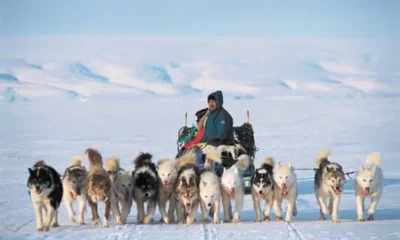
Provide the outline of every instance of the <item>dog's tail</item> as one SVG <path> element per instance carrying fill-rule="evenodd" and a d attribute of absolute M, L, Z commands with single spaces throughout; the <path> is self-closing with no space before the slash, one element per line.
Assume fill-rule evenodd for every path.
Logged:
<path fill-rule="evenodd" d="M 117 172 L 120 168 L 120 163 L 119 158 L 115 157 L 112 157 L 108 159 L 106 163 L 106 170 L 113 173 Z"/>
<path fill-rule="evenodd" d="M 323 150 L 317 154 L 315 161 L 315 168 L 317 168 L 318 169 L 323 161 L 328 161 L 328 158 L 330 154 L 330 149 L 327 149 Z"/>
<path fill-rule="evenodd" d="M 180 167 L 186 164 L 195 164 L 195 159 L 196 149 L 194 148 L 186 151 L 183 155 L 179 157 L 179 167 Z"/>
<path fill-rule="evenodd" d="M 243 154 L 238 157 L 238 162 L 237 160 L 236 166 L 238 169 L 239 170 L 244 171 L 249 165 L 250 158 L 249 157 L 247 154 Z"/>
<path fill-rule="evenodd" d="M 89 159 L 89 167 L 93 167 L 98 166 L 102 167 L 103 163 L 101 154 L 96 150 L 91 148 L 87 148 L 85 153 L 86 153 Z"/>
<path fill-rule="evenodd" d="M 367 157 L 365 163 L 365 165 L 373 165 L 380 166 L 382 160 L 381 155 L 379 152 L 375 152 L 373 153 L 372 153 L 368 156 Z"/>
<path fill-rule="evenodd" d="M 262 163 L 261 166 L 261 168 L 269 168 L 267 167 L 273 168 L 274 166 L 274 159 L 271 157 L 266 157 Z"/>
<path fill-rule="evenodd" d="M 82 157 L 77 155 L 78 156 L 75 156 L 73 157 L 71 162 L 71 166 L 77 166 L 81 167 L 82 165 L 83 159 Z"/>
<path fill-rule="evenodd" d="M 150 163 L 152 162 L 152 158 L 153 156 L 149 153 L 143 153 L 143 152 L 139 154 L 134 161 L 135 167 L 136 168 L 140 167 L 141 166 L 145 164 L 143 163 Z"/>

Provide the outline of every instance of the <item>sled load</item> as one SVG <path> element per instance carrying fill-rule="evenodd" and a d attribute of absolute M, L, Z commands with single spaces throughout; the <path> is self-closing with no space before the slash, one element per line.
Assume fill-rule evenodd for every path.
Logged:
<path fill-rule="evenodd" d="M 251 178 L 254 174 L 255 170 L 254 159 L 255 161 L 255 154 L 258 150 L 255 143 L 254 132 L 253 128 L 249 120 L 249 111 L 247 111 L 247 121 L 239 126 L 234 126 L 233 136 L 235 149 L 237 149 L 236 153 L 232 153 L 232 151 L 225 151 L 221 152 L 221 158 L 223 162 L 224 167 L 230 168 L 229 167 L 236 163 L 238 157 L 242 154 L 247 154 L 249 157 L 249 165 L 246 170 L 242 172 L 245 183 L 245 193 L 250 195 L 251 191 L 251 183 L 250 185 Z M 177 158 L 185 151 L 193 148 L 197 148 L 196 151 L 201 151 L 202 147 L 204 148 L 207 144 L 197 144 L 191 145 L 190 142 L 197 138 L 200 139 L 203 133 L 204 128 L 199 130 L 196 126 L 192 125 L 191 127 L 187 126 L 187 113 L 185 113 L 185 125 L 179 129 L 178 133 L 177 148 Z M 206 111 L 206 109 L 202 109 L 195 114 L 200 115 L 203 113 L 200 111 Z"/>

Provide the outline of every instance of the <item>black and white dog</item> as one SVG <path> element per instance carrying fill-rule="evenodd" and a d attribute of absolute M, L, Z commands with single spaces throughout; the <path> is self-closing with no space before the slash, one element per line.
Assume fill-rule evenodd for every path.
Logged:
<path fill-rule="evenodd" d="M 156 165 L 152 161 L 152 155 L 148 153 L 141 153 L 134 161 L 135 165 L 135 169 L 132 174 L 134 181 L 134 188 L 133 197 L 136 203 L 137 207 L 137 218 L 139 223 L 148 224 L 151 222 L 157 206 L 158 198 L 159 186 L 159 182 L 156 169 Z M 145 202 L 147 202 L 147 213 L 145 216 L 144 205 Z"/>
<path fill-rule="evenodd" d="M 27 186 L 29 190 L 29 194 L 32 201 L 33 207 L 35 212 L 37 231 L 49 231 L 50 227 L 58 227 L 58 209 L 61 203 L 63 195 L 63 187 L 59 173 L 53 168 L 49 166 L 42 160 L 40 160 L 33 165 L 33 168 L 28 168 L 30 176 L 27 181 Z"/>
<path fill-rule="evenodd" d="M 260 200 L 265 200 L 267 204 L 266 205 L 266 209 L 264 212 L 264 221 L 270 220 L 270 213 L 273 205 L 274 195 L 274 185 L 273 176 L 274 160 L 268 156 L 261 164 L 260 168 L 256 169 L 254 176 L 251 178 L 251 182 L 252 186 L 251 190 L 253 202 L 256 218 L 255 222 L 261 222 L 260 211 L 261 211 L 260 204 Z"/>

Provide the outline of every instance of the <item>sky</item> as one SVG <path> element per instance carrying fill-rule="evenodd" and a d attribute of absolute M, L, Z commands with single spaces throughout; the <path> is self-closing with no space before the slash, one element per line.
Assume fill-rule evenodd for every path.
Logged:
<path fill-rule="evenodd" d="M 237 36 L 256 37 L 260 36 L 335 37 L 394 39 L 400 38 L 400 32 L 398 25 L 400 21 L 400 1 L 393 0 L 377 1 L 316 1 L 312 0 L 304 1 L 230 1 L 226 0 L 214 1 L 156 1 L 152 0 L 140 1 L 111 1 L 95 0 L 49 1 L 43 0 L 33 1 L 11 0 L 0 0 L 0 35 L 5 36 L 68 35 L 102 35 L 161 36 Z"/>

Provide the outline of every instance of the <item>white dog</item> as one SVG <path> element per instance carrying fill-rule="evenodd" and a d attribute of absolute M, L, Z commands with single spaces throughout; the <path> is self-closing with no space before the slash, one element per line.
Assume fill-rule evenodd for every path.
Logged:
<path fill-rule="evenodd" d="M 380 167 L 381 161 L 381 157 L 380 153 L 376 152 L 371 154 L 367 157 L 365 162 L 363 166 L 361 166 L 357 174 L 355 185 L 356 200 L 357 208 L 358 221 L 363 222 L 364 220 L 363 214 L 364 210 L 364 202 L 366 197 L 370 195 L 371 201 L 370 207 L 368 209 L 368 220 L 374 220 L 374 213 L 377 205 L 382 195 L 383 189 L 383 173 Z"/>
<path fill-rule="evenodd" d="M 200 205 L 203 217 L 203 222 L 208 222 L 208 214 L 213 217 L 213 223 L 218 225 L 219 221 L 220 204 L 221 192 L 221 186 L 218 177 L 214 172 L 210 171 L 205 171 L 200 176 Z"/>
<path fill-rule="evenodd" d="M 165 223 L 170 223 L 174 222 L 174 213 L 176 209 L 176 195 L 174 189 L 177 178 L 178 168 L 178 161 L 174 160 L 166 159 L 166 158 L 158 161 L 158 166 L 157 173 L 160 180 L 160 184 L 158 204 L 161 216 L 161 221 Z M 166 209 L 166 205 L 169 200 L 169 208 L 167 213 Z"/>
<path fill-rule="evenodd" d="M 297 177 L 290 162 L 288 165 L 282 165 L 280 162 L 277 167 L 275 167 L 273 171 L 274 187 L 274 202 L 273 207 L 276 214 L 278 220 L 283 220 L 282 215 L 282 211 L 281 207 L 283 199 L 287 199 L 287 210 L 285 220 L 287 223 L 291 222 L 293 216 L 297 216 L 297 210 L 296 201 L 298 196 Z"/>
<path fill-rule="evenodd" d="M 249 163 L 249 158 L 247 154 L 243 154 L 237 158 L 238 160 L 236 164 L 227 169 L 224 168 L 223 173 L 221 179 L 221 189 L 224 211 L 224 221 L 228 222 L 232 220 L 232 213 L 231 200 L 235 200 L 235 211 L 233 217 L 233 222 L 237 223 L 240 222 L 240 213 L 242 209 L 243 205 L 244 195 L 244 180 L 242 176 L 239 171 L 243 171 L 248 167 Z"/>

